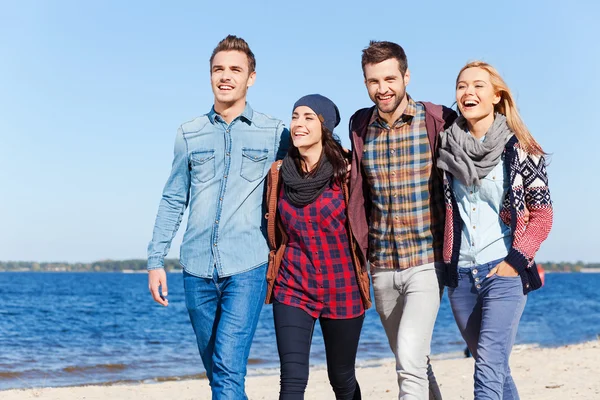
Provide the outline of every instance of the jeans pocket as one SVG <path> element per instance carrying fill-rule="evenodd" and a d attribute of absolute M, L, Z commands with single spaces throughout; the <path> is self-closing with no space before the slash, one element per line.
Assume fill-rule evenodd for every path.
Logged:
<path fill-rule="evenodd" d="M 268 157 L 268 149 L 258 149 L 242 148 L 242 162 L 240 174 L 243 178 L 251 182 L 261 178 L 264 176 L 264 172 Z"/>
<path fill-rule="evenodd" d="M 512 280 L 515 279 L 520 278 L 520 275 L 512 276 L 503 276 L 496 274 L 494 276 L 500 279 Z"/>

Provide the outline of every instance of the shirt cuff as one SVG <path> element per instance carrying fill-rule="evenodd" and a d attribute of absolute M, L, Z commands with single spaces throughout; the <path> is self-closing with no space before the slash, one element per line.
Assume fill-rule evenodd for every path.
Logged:
<path fill-rule="evenodd" d="M 150 257 L 152 258 L 148 258 L 147 269 L 149 271 L 151 270 L 164 268 L 164 258 L 162 257 Z"/>

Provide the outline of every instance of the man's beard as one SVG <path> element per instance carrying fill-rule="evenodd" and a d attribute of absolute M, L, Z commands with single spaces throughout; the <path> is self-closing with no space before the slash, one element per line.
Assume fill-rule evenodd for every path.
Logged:
<path fill-rule="evenodd" d="M 393 101 L 390 103 L 382 107 L 380 104 L 380 100 L 378 98 L 376 102 L 375 102 L 379 112 L 387 114 L 393 114 L 398 108 L 402 102 L 405 97 L 405 92 L 404 92 L 400 94 L 395 94 L 392 99 Z"/>

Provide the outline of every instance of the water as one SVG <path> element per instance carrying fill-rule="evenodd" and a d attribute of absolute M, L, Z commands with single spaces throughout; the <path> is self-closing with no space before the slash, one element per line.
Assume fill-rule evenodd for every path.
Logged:
<path fill-rule="evenodd" d="M 202 377 L 203 369 L 185 307 L 181 273 L 169 274 L 169 307 L 163 308 L 153 302 L 147 291 L 147 274 L 98 273 L 0 273 L 0 389 L 74 385 L 97 383 L 153 381 Z M 596 289 L 600 286 L 600 274 L 547 274 L 546 287 L 530 294 L 518 333 L 517 343 L 537 343 L 543 346 L 556 346 L 595 339 L 600 332 L 600 297 Z M 264 306 L 250 356 L 249 373 L 277 373 L 278 360 L 274 335 L 271 306 Z M 452 353 L 458 356 L 465 346 L 456 327 L 445 294 L 437 320 L 432 345 L 432 354 Z M 367 311 L 358 354 L 361 361 L 392 357 L 375 309 Z M 321 333 L 318 326 L 314 336 L 311 357 L 311 364 L 325 364 L 324 351 Z"/>

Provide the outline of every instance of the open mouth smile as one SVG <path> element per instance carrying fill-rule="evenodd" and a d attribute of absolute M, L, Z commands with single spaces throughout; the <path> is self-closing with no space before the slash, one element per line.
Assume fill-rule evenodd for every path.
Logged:
<path fill-rule="evenodd" d="M 393 97 L 394 96 L 390 94 L 388 95 L 378 95 L 377 98 L 381 101 L 386 102 L 392 99 Z"/>
<path fill-rule="evenodd" d="M 469 110 L 474 108 L 475 107 L 479 104 L 477 101 L 473 100 L 467 100 L 462 102 L 463 107 L 465 110 Z"/>

